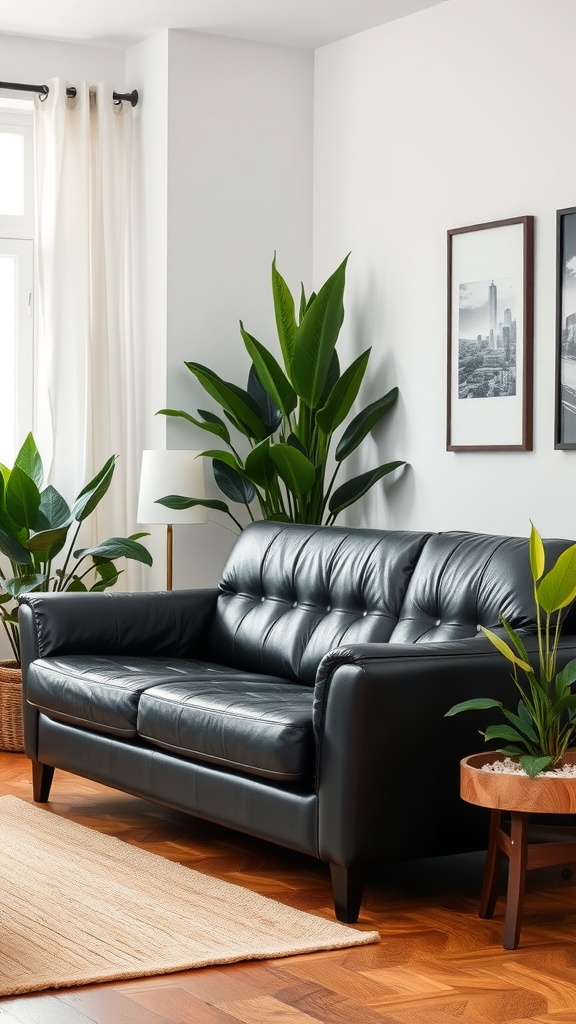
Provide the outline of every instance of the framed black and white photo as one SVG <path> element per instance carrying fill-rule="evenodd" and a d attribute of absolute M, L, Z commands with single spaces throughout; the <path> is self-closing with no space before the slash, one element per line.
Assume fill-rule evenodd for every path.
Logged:
<path fill-rule="evenodd" d="M 448 357 L 447 380 L 447 451 L 532 450 L 534 235 L 534 217 L 526 216 L 448 230 Z"/>
<path fill-rule="evenodd" d="M 556 398 L 555 421 L 555 449 L 576 449 L 576 207 L 557 211 L 556 305 Z"/>

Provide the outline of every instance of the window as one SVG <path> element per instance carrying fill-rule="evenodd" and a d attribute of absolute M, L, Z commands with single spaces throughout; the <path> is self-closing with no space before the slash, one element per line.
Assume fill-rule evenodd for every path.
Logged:
<path fill-rule="evenodd" d="M 32 103 L 20 100 L 0 100 L 0 361 L 2 385 L 0 405 L 0 461 L 11 466 L 15 455 L 26 434 L 32 427 L 34 379 L 33 364 L 34 342 L 33 311 L 34 212 L 33 205 L 33 186 Z"/>

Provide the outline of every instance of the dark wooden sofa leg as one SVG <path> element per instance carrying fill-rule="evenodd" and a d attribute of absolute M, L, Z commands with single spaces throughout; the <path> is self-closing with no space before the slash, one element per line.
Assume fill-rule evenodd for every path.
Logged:
<path fill-rule="evenodd" d="M 344 867 L 331 863 L 330 868 L 336 918 L 344 923 L 356 923 L 359 914 L 363 891 L 363 871 L 357 867 Z"/>
<path fill-rule="evenodd" d="M 35 802 L 42 803 L 48 801 L 55 768 L 32 760 L 33 797 Z"/>

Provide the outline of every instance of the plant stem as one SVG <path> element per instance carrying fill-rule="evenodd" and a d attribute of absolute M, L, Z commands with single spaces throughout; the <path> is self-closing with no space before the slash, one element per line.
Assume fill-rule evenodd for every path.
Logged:
<path fill-rule="evenodd" d="M 61 591 L 65 589 L 64 583 L 68 564 L 70 560 L 75 543 L 81 527 L 81 522 L 78 522 L 77 527 L 72 539 L 69 544 L 68 550 L 64 564 L 62 568 L 62 572 L 59 585 L 55 588 L 57 591 Z"/>

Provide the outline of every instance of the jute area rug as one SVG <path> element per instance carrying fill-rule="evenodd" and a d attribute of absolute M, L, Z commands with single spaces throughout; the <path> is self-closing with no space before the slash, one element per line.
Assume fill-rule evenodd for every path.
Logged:
<path fill-rule="evenodd" d="M 378 932 L 365 932 L 294 909 L 240 887 L 207 876 L 60 817 L 10 796 L 0 797 L 0 996 L 166 973 L 198 967 L 353 946 L 378 941 Z"/>

